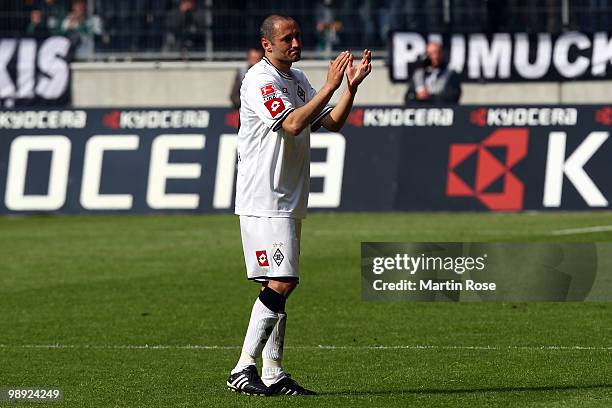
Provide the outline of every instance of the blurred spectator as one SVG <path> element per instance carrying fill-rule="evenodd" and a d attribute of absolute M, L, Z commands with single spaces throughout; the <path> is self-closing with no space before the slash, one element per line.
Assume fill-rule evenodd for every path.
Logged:
<path fill-rule="evenodd" d="M 61 0 L 43 0 L 40 6 L 41 11 L 46 25 L 51 34 L 58 34 L 61 30 L 61 24 L 65 17 L 67 12 L 65 2 Z"/>
<path fill-rule="evenodd" d="M 203 44 L 204 34 L 206 27 L 206 16 L 204 11 L 198 9 L 195 0 L 180 0 L 178 8 L 169 12 L 167 17 L 166 24 L 167 30 L 164 47 L 164 51 L 191 51 L 201 47 Z"/>
<path fill-rule="evenodd" d="M 317 39 L 317 47 L 318 51 L 323 52 L 325 56 L 330 56 L 334 45 L 339 42 L 337 32 L 341 30 L 341 23 L 337 20 L 335 15 L 336 13 L 333 4 L 333 0 L 324 0 L 317 3 L 315 7 L 315 15 Z"/>
<path fill-rule="evenodd" d="M 230 99 L 234 108 L 239 110 L 240 106 L 240 88 L 244 77 L 246 73 L 249 69 L 263 58 L 264 53 L 261 47 L 256 48 L 252 47 L 247 50 L 247 64 L 239 69 L 236 73 L 230 96 Z"/>
<path fill-rule="evenodd" d="M 29 35 L 37 37 L 44 37 L 61 33 L 61 24 L 66 14 L 64 3 L 53 0 L 45 0 L 33 5 L 35 6 L 30 13 L 30 20 L 25 32 Z"/>
<path fill-rule="evenodd" d="M 114 51 L 137 51 L 139 36 L 142 30 L 142 20 L 137 17 L 144 13 L 145 8 L 142 0 L 125 1 L 123 0 L 96 0 L 96 9 L 100 14 L 104 22 L 104 26 L 109 38 L 109 42 Z"/>
<path fill-rule="evenodd" d="M 103 34 L 102 21 L 98 16 L 93 15 L 90 17 L 87 16 L 87 10 L 85 0 L 73 0 L 71 12 L 66 16 L 61 25 L 61 33 L 67 36 L 76 47 L 74 56 L 78 59 L 83 59 L 92 58 L 94 51 L 94 36 L 100 36 Z"/>
<path fill-rule="evenodd" d="M 39 38 L 43 38 L 49 36 L 49 31 L 45 23 L 42 11 L 38 9 L 35 9 L 30 12 L 30 22 L 26 30 L 27 35 Z"/>
<path fill-rule="evenodd" d="M 409 81 L 408 89 L 405 98 L 406 104 L 421 103 L 446 104 L 454 104 L 459 101 L 461 94 L 461 87 L 459 77 L 457 73 L 449 68 L 445 60 L 441 44 L 436 42 L 428 42 L 426 49 L 426 55 L 422 62 L 422 67 L 415 69 L 413 74 Z"/>

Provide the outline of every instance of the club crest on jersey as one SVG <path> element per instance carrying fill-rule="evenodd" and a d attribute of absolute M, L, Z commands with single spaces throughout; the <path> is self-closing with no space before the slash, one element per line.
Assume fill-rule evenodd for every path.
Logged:
<path fill-rule="evenodd" d="M 282 91 L 283 93 L 287 94 L 289 93 L 288 88 L 284 87 L 283 86 Z"/>
<path fill-rule="evenodd" d="M 274 98 L 265 102 L 264 104 L 270 113 L 272 117 L 273 118 L 285 110 L 285 107 L 283 102 L 282 99 L 278 98 Z"/>
<path fill-rule="evenodd" d="M 280 250 L 280 248 L 278 248 L 275 252 L 273 256 L 273 259 L 277 265 L 279 268 L 284 258 L 284 256 Z"/>
<path fill-rule="evenodd" d="M 300 99 L 304 102 L 305 102 L 305 92 L 301 87 L 299 84 L 297 87 L 297 94 Z"/>
<path fill-rule="evenodd" d="M 258 263 L 260 267 L 269 267 L 267 252 L 264 250 L 259 250 L 261 251 L 256 251 L 256 255 Z"/>

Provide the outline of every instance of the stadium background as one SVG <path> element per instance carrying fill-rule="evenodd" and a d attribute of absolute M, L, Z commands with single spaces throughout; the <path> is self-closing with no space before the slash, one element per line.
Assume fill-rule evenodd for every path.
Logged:
<path fill-rule="evenodd" d="M 27 36 L 32 10 L 50 6 L 45 2 L 7 0 L 0 4 L 0 47 L 5 75 L 0 75 L 0 199 L 0 309 L 6 329 L 0 336 L 0 386 L 57 386 L 65 391 L 66 406 L 173 406 L 266 405 L 266 401 L 245 401 L 224 391 L 223 381 L 237 353 L 245 322 L 240 321 L 252 302 L 253 286 L 242 279 L 243 263 L 236 217 L 226 214 L 184 214 L 231 212 L 233 173 L 232 146 L 237 117 L 228 100 L 232 82 L 263 16 L 278 11 L 295 16 L 304 30 L 304 60 L 299 63 L 317 89 L 324 81 L 328 57 L 341 50 L 374 49 L 374 71 L 361 88 L 349 121 L 339 135 L 316 135 L 313 153 L 313 211 L 304 228 L 303 268 L 307 272 L 288 310 L 292 317 L 286 361 L 289 370 L 323 395 L 298 405 L 551 406 L 608 406 L 612 401 L 610 303 L 370 303 L 360 299 L 359 243 L 370 241 L 610 241 L 609 182 L 609 130 L 612 125 L 611 85 L 606 47 L 604 75 L 585 78 L 503 81 L 483 78 L 465 82 L 459 107 L 403 107 L 405 84 L 391 81 L 391 32 L 479 35 L 492 39 L 496 33 L 549 33 L 556 38 L 577 31 L 594 43 L 595 33 L 608 33 L 612 9 L 609 1 L 336 1 L 332 2 L 196 1 L 203 24 L 183 46 L 167 36 L 167 19 L 180 3 L 172 1 L 86 1 L 91 43 L 85 51 L 70 47 L 65 93 L 48 99 L 43 84 L 51 69 L 42 59 L 21 57 L 41 50 L 47 34 Z M 85 124 L 75 119 L 63 126 L 36 125 L 41 112 L 85 112 Z M 113 139 L 99 160 L 87 159 L 86 149 L 96 135 Z M 154 119 L 167 111 L 193 120 L 166 129 Z M 83 192 L 86 167 L 94 176 L 99 168 L 98 191 Z M 193 166 L 177 177 L 162 172 L 173 164 Z M 562 136 L 565 143 L 565 155 L 550 153 Z M 589 73 L 598 56 L 588 46 Z M 54 5 L 68 12 L 69 5 L 58 0 Z M 566 166 L 572 153 L 579 151 L 571 167 Z M 317 34 L 320 21 L 329 29 Z M 137 122 L 140 114 L 153 122 Z M 551 213 L 520 211 L 553 209 Z"/>

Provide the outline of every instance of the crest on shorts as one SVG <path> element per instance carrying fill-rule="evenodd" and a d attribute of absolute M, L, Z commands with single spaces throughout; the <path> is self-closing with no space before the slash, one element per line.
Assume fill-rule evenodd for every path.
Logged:
<path fill-rule="evenodd" d="M 256 255 L 258 263 L 260 267 L 269 267 L 268 258 L 267 254 L 265 250 L 259 250 L 261 251 L 256 251 Z"/>
<path fill-rule="evenodd" d="M 277 265 L 278 266 L 280 266 L 284 258 L 284 256 L 281 251 L 278 247 L 273 256 L 273 259 Z"/>

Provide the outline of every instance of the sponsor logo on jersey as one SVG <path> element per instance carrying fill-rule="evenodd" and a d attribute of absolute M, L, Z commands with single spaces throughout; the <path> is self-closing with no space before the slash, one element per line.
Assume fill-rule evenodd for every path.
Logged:
<path fill-rule="evenodd" d="M 264 250 L 259 250 L 261 251 L 256 251 L 256 255 L 258 263 L 260 267 L 269 267 L 267 252 Z"/>
<path fill-rule="evenodd" d="M 266 84 L 266 85 L 260 88 L 262 96 L 265 96 L 270 95 L 275 93 L 275 89 L 273 84 Z"/>
<path fill-rule="evenodd" d="M 280 266 L 284 258 L 284 256 L 281 251 L 278 247 L 273 256 L 273 259 L 277 265 L 278 266 Z"/>
<path fill-rule="evenodd" d="M 297 94 L 300 99 L 304 102 L 305 102 L 305 91 L 300 87 L 302 86 L 298 85 L 297 90 Z"/>
<path fill-rule="evenodd" d="M 277 116 L 277 115 L 285 110 L 285 107 L 283 102 L 282 99 L 278 98 L 274 98 L 269 100 L 264 103 L 266 107 L 270 113 L 272 117 L 273 118 Z"/>

